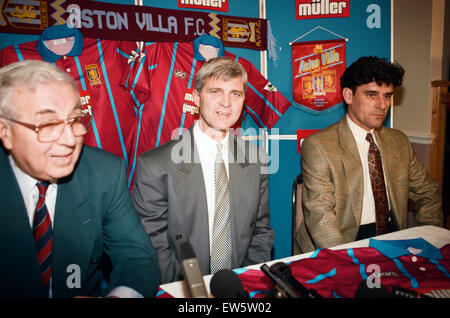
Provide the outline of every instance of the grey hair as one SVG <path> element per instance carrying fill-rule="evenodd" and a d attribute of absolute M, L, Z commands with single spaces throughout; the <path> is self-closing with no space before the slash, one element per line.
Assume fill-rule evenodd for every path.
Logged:
<path fill-rule="evenodd" d="M 73 78 L 66 73 L 47 62 L 36 60 L 26 60 L 24 61 L 16 62 L 0 68 L 0 116 L 11 119 L 17 119 L 18 115 L 18 110 L 12 103 L 12 97 L 15 90 L 19 86 L 29 90 L 30 91 L 34 91 L 39 84 L 49 84 L 55 82 L 62 82 L 71 84 L 78 95 L 78 88 L 76 83 Z"/>
<path fill-rule="evenodd" d="M 246 92 L 248 87 L 248 79 L 247 74 L 243 66 L 239 63 L 230 58 L 226 57 L 219 57 L 208 60 L 197 73 L 195 77 L 195 89 L 200 93 L 207 80 L 211 78 L 216 78 L 227 81 L 241 76 L 244 86 L 244 92 Z"/>

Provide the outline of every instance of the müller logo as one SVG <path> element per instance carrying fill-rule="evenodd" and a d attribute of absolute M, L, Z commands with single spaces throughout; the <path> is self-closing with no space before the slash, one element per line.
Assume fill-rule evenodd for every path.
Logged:
<path fill-rule="evenodd" d="M 350 0 L 296 0 L 296 19 L 326 18 L 335 17 L 349 17 L 350 13 Z"/>
<path fill-rule="evenodd" d="M 228 12 L 228 0 L 178 0 L 178 7 L 183 8 L 192 8 L 210 10 L 221 11 Z"/>

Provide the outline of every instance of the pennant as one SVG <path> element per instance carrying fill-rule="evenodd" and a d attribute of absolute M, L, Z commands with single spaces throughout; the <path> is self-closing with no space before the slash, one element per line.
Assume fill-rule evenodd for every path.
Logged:
<path fill-rule="evenodd" d="M 293 75 L 293 98 L 295 102 L 311 109 L 318 111 L 322 111 L 342 102 L 342 97 L 340 83 L 340 78 L 346 67 L 346 44 L 345 40 L 327 40 L 329 41 L 305 42 L 300 42 L 292 43 Z"/>

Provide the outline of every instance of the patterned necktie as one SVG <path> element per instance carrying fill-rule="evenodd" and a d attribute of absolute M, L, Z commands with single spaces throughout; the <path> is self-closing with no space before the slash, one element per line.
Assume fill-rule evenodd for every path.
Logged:
<path fill-rule="evenodd" d="M 38 182 L 37 185 L 39 192 L 39 197 L 35 211 L 33 223 L 33 232 L 36 249 L 38 258 L 38 262 L 41 274 L 41 280 L 43 287 L 44 293 L 47 297 L 49 295 L 50 281 L 52 266 L 52 229 L 51 220 L 45 202 L 45 196 L 49 183 L 47 182 Z"/>
<path fill-rule="evenodd" d="M 376 231 L 377 235 L 380 235 L 389 232 L 389 209 L 384 177 L 382 163 L 380 154 L 379 150 L 374 141 L 372 136 L 369 132 L 366 137 L 366 139 L 370 144 L 368 154 L 368 161 L 369 171 L 371 183 L 375 205 L 376 217 Z"/>
<path fill-rule="evenodd" d="M 210 269 L 213 274 L 221 269 L 231 269 L 231 236 L 230 187 L 224 162 L 222 156 L 222 145 L 218 144 L 214 167 L 215 187 L 215 209 L 212 234 L 210 262 Z"/>

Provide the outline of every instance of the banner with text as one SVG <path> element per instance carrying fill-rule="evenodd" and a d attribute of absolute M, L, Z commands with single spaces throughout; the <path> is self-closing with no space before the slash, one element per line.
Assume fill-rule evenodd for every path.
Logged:
<path fill-rule="evenodd" d="M 160 42 L 165 41 L 176 41 L 183 42 L 190 41 L 205 33 L 220 38 L 225 46 L 247 48 L 257 50 L 267 50 L 267 19 L 228 16 L 214 13 L 157 8 L 145 6 L 126 5 L 105 3 L 85 0 L 0 0 L 0 32 L 8 33 L 39 34 L 49 26 L 66 23 L 78 27 L 84 36 L 113 40 L 148 41 Z"/>
<path fill-rule="evenodd" d="M 293 75 L 293 98 L 295 102 L 314 110 L 321 111 L 329 108 L 343 101 L 342 100 L 340 82 L 340 78 L 346 67 L 346 51 L 345 40 L 329 40 L 325 41 L 305 42 L 292 43 Z"/>

